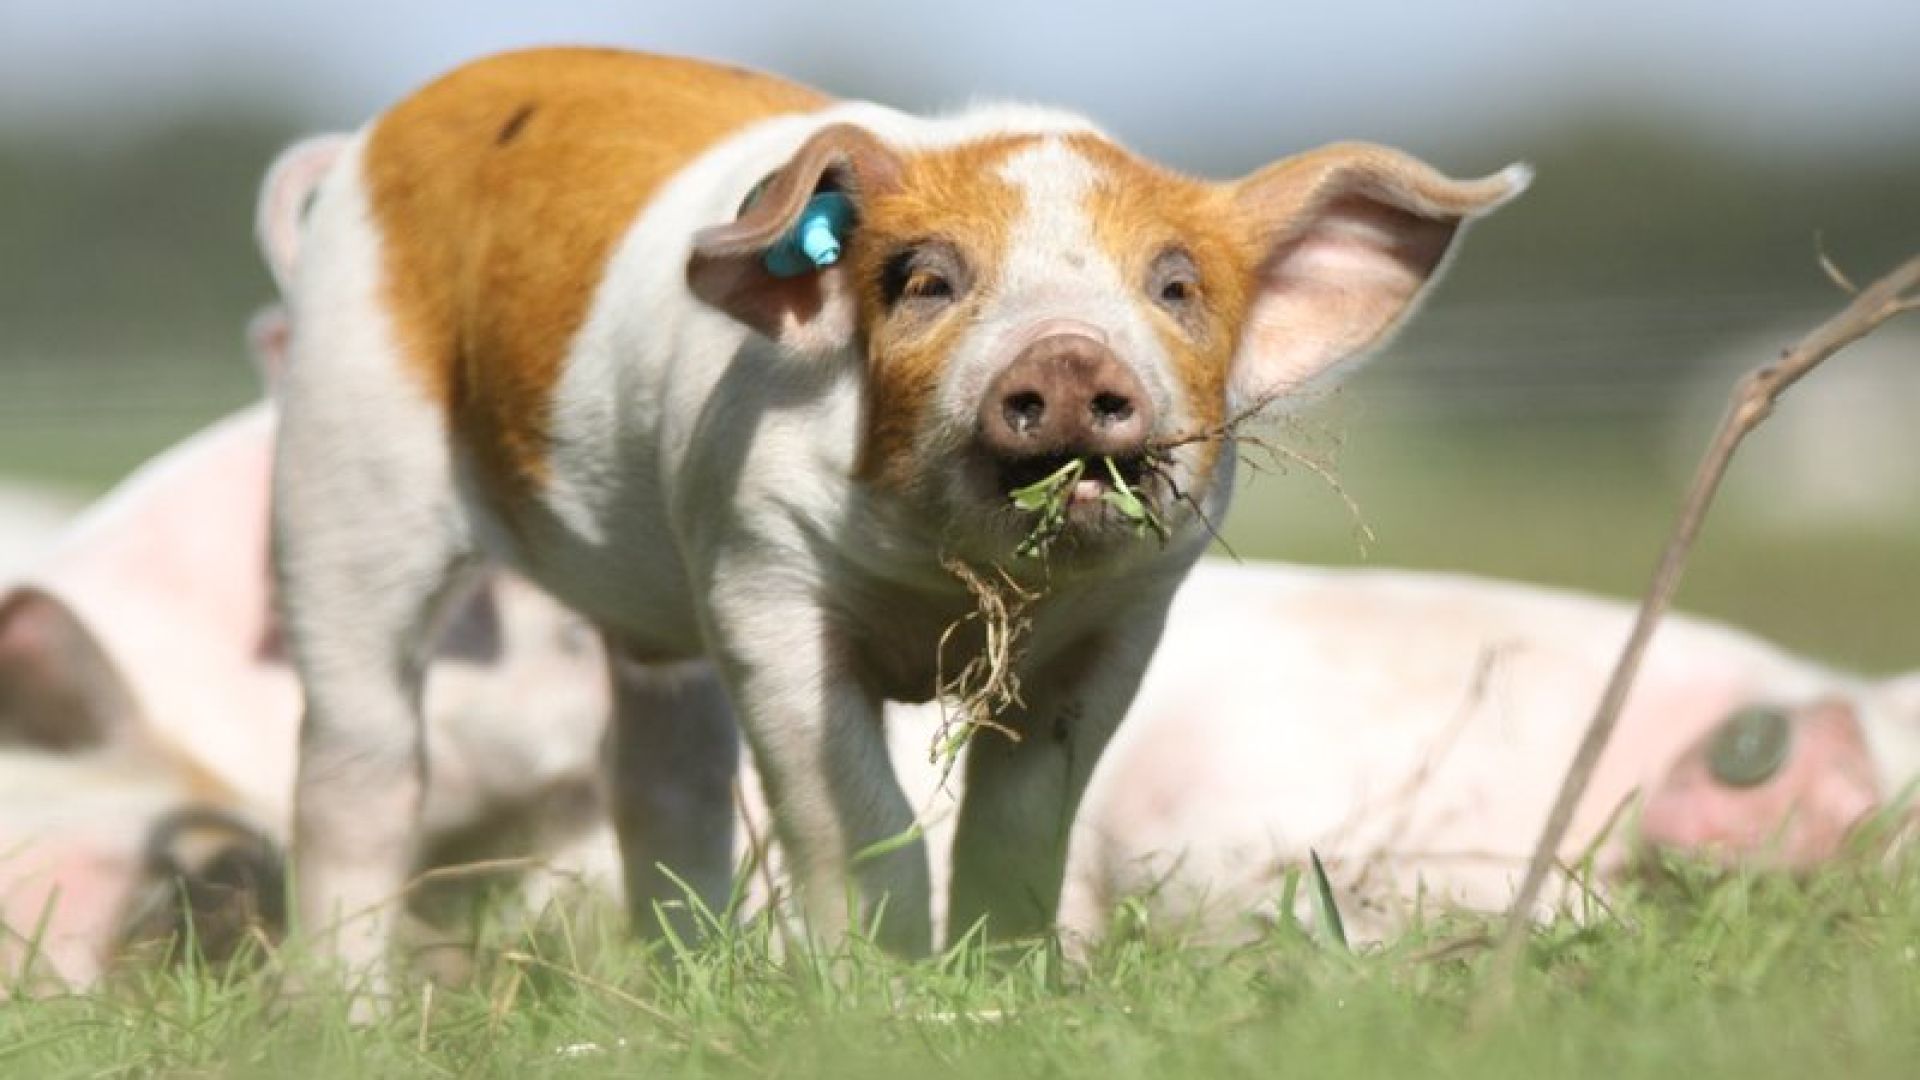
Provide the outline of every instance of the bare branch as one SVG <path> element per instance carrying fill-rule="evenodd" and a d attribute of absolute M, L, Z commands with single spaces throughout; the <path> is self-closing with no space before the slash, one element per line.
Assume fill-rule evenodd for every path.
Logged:
<path fill-rule="evenodd" d="M 1677 589 L 1684 565 L 1729 463 L 1743 439 L 1767 417 L 1782 393 L 1835 353 L 1888 320 L 1920 305 L 1920 298 L 1908 295 L 1920 288 L 1920 259 L 1917 255 L 1856 295 L 1850 303 L 1787 350 L 1778 361 L 1750 371 L 1737 385 L 1726 414 L 1702 460 L 1678 520 L 1639 609 L 1637 620 L 1564 780 L 1507 919 L 1495 957 L 1488 991 L 1476 1006 L 1476 1015 L 1484 1017 L 1487 1009 L 1510 998 L 1514 974 L 1533 911 L 1580 800 L 1612 732 L 1658 622 Z"/>
<path fill-rule="evenodd" d="M 1821 268 L 1836 286 L 1848 294 L 1857 294 L 1859 290 L 1851 280 L 1832 260 L 1825 248 L 1823 236 L 1816 233 L 1815 240 L 1817 259 Z"/>
<path fill-rule="evenodd" d="M 1371 545 L 1377 542 L 1377 537 L 1358 503 L 1345 488 L 1329 465 L 1282 444 L 1256 436 L 1241 435 L 1238 440 L 1241 445 L 1255 447 L 1265 452 L 1272 458 L 1289 462 L 1307 470 L 1326 484 L 1343 503 L 1355 527 L 1361 554 L 1365 555 Z M 1252 459 L 1243 450 L 1241 459 L 1252 464 Z"/>

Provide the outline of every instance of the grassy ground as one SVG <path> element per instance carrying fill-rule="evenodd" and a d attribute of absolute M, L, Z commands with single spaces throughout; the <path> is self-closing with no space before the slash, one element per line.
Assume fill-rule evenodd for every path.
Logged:
<path fill-rule="evenodd" d="M 9 1076 L 205 1075 L 340 1076 L 1103 1076 L 1735 1077 L 1912 1077 L 1920 1048 L 1920 875 L 1907 868 L 1891 875 L 1842 869 L 1803 885 L 1761 878 L 1713 882 L 1692 874 L 1650 892 L 1631 890 L 1584 925 L 1568 919 L 1537 932 L 1513 1003 L 1476 1023 L 1472 1007 L 1487 983 L 1486 923 L 1450 917 L 1422 925 L 1389 946 L 1349 954 L 1290 924 L 1241 949 L 1183 945 L 1161 933 L 1126 933 L 1078 969 L 1041 947 L 990 955 L 971 945 L 910 967 L 855 945 L 826 959 L 774 963 L 762 925 L 668 958 L 587 923 L 549 918 L 535 934 L 492 934 L 475 978 L 465 989 L 412 989 L 389 1017 L 361 1030 L 346 1023 L 344 995 L 331 991 L 276 1002 L 277 964 L 235 975 L 186 968 L 130 980 L 106 995 L 0 1005 L 0 1073 Z"/>

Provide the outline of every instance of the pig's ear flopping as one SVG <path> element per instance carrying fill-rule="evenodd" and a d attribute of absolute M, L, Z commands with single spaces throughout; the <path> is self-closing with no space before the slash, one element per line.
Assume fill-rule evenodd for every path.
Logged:
<path fill-rule="evenodd" d="M 136 718 L 135 699 L 115 665 L 77 616 L 58 597 L 25 585 L 0 596 L 0 745 L 59 751 L 93 748 L 126 737 Z"/>
<path fill-rule="evenodd" d="M 734 221 L 700 230 L 694 237 L 686 272 L 689 287 L 698 298 L 788 348 L 804 353 L 825 353 L 848 345 L 854 337 L 857 317 L 856 289 L 843 265 L 835 264 L 792 276 L 776 275 L 768 264 L 768 253 L 785 243 L 816 195 L 826 190 L 844 193 L 852 202 L 856 218 L 862 199 L 895 186 L 901 169 L 897 156 L 871 133 L 853 124 L 833 124 L 814 134 L 784 166 L 767 177 Z"/>
<path fill-rule="evenodd" d="M 1453 180 L 1411 156 L 1380 146 L 1352 143 L 1328 146 L 1277 162 L 1240 181 L 1232 190 L 1234 206 L 1262 251 L 1251 305 L 1233 364 L 1231 384 L 1237 403 L 1252 403 L 1288 394 L 1384 343 L 1438 273 L 1457 233 L 1466 221 L 1497 208 L 1526 189 L 1532 170 L 1519 164 L 1478 180 Z"/>
<path fill-rule="evenodd" d="M 324 134 L 306 138 L 285 149 L 272 163 L 261 186 L 255 214 L 255 240 L 282 296 L 286 296 L 292 287 L 306 212 L 318 188 L 348 146 L 349 136 L 342 134 Z"/>

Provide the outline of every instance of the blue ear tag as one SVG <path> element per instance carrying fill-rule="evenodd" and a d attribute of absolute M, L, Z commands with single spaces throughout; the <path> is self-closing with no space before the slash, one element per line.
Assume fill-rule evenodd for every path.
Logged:
<path fill-rule="evenodd" d="M 792 279 L 838 263 L 842 253 L 842 241 L 853 221 L 854 207 L 848 195 L 837 191 L 818 192 L 811 197 L 792 228 L 763 255 L 763 263 L 768 272 L 777 277 Z"/>

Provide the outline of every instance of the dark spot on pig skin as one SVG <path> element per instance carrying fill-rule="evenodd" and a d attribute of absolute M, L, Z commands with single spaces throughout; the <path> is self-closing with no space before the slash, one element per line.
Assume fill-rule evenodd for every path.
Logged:
<path fill-rule="evenodd" d="M 538 107 L 530 102 L 521 105 L 508 119 L 499 131 L 495 140 L 497 146 L 505 146 L 512 142 L 521 132 Z"/>
<path fill-rule="evenodd" d="M 1051 732 L 1051 736 L 1056 743 L 1066 743 L 1070 737 L 1072 727 L 1080 718 L 1083 708 L 1077 703 L 1071 703 L 1061 708 L 1054 716 Z"/>
<path fill-rule="evenodd" d="M 255 659 L 263 663 L 286 667 L 290 660 L 283 631 L 277 620 L 266 627 L 256 648 Z"/>
<path fill-rule="evenodd" d="M 504 655 L 505 647 L 503 622 L 491 580 L 484 585 L 459 602 L 448 621 L 438 645 L 436 655 L 441 658 L 481 664 L 498 663 Z"/>

